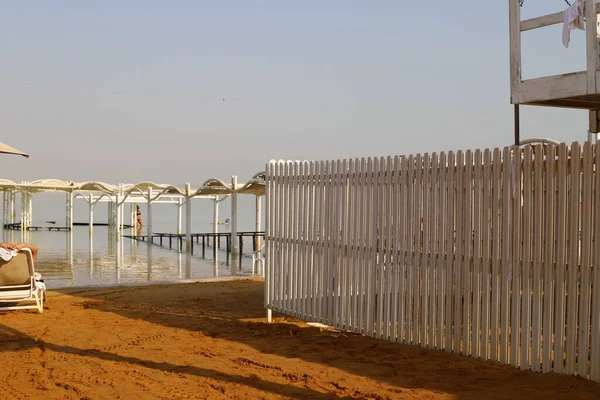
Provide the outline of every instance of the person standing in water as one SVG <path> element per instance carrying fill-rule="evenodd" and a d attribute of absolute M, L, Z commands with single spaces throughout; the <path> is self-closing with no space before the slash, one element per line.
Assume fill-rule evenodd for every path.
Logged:
<path fill-rule="evenodd" d="M 140 234 L 143 227 L 143 224 L 141 214 L 141 210 L 139 205 L 136 205 L 136 220 L 138 234 L 139 232 Z"/>

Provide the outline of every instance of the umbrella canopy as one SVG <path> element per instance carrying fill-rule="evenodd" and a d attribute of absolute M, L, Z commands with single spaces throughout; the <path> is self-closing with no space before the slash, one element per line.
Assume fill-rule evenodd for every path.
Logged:
<path fill-rule="evenodd" d="M 29 155 L 8 145 L 1 142 L 0 143 L 0 153 L 9 154 L 20 155 L 29 158 Z"/>

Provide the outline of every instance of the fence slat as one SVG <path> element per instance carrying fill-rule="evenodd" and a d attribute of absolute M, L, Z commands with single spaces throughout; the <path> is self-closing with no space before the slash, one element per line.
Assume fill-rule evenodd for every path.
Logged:
<path fill-rule="evenodd" d="M 511 261 L 512 257 L 511 250 L 511 232 L 513 227 L 511 225 L 512 208 L 511 193 L 512 181 L 511 176 L 514 169 L 514 165 L 510 148 L 505 147 L 503 153 L 503 167 L 502 182 L 503 186 L 502 209 L 502 244 L 501 289 L 500 301 L 501 315 L 500 326 L 501 330 L 500 337 L 500 362 L 504 363 L 508 363 L 509 341 L 508 335 L 509 329 L 509 313 L 510 309 L 509 300 L 512 274 L 510 270 L 512 269 Z"/>
<path fill-rule="evenodd" d="M 351 158 L 348 162 L 347 182 L 348 198 L 347 207 L 348 211 L 347 237 L 347 250 L 348 254 L 347 267 L 347 294 L 345 306 L 346 310 L 346 324 L 345 329 L 354 332 L 355 320 L 354 310 L 356 310 L 356 249 L 356 230 L 357 232 L 356 222 L 358 215 L 356 207 L 356 189 L 357 191 L 355 164 L 355 160 Z"/>
<path fill-rule="evenodd" d="M 464 176 L 464 152 L 458 151 L 456 157 L 457 183 L 456 206 L 456 230 L 454 234 L 456 238 L 456 259 L 454 279 L 454 347 L 453 349 L 455 353 L 464 353 L 463 339 L 461 327 L 462 321 L 462 302 L 463 298 L 462 285 L 464 277 L 464 271 L 466 262 L 464 240 L 463 233 L 465 228 L 464 225 L 465 220 L 464 218 L 465 200 L 464 187 L 465 183 Z"/>
<path fill-rule="evenodd" d="M 393 268 L 391 294 L 391 305 L 390 309 L 391 315 L 391 325 L 390 340 L 397 341 L 400 334 L 398 323 L 398 313 L 400 282 L 401 261 L 399 260 L 400 250 L 399 252 L 400 232 L 400 222 L 399 217 L 401 205 L 403 200 L 399 190 L 401 182 L 401 170 L 400 157 L 395 156 L 393 160 L 393 168 L 394 174 L 391 181 L 390 196 L 390 201 L 392 205 L 392 216 L 391 237 L 392 245 L 390 246 L 391 268 Z"/>
<path fill-rule="evenodd" d="M 282 205 L 284 200 L 283 193 L 283 165 L 279 164 L 276 167 L 276 173 L 277 179 L 275 187 L 275 211 L 276 215 L 274 229 L 275 240 L 278 244 L 275 254 L 275 259 L 277 264 L 281 265 L 283 260 L 283 250 L 284 246 L 283 239 L 283 233 L 281 229 L 283 218 L 283 214 Z M 274 266 L 273 271 L 274 297 L 275 305 L 274 310 L 281 311 L 282 302 L 281 304 L 283 285 L 281 269 Z"/>
<path fill-rule="evenodd" d="M 281 165 L 281 174 L 282 178 L 280 184 L 280 203 L 279 234 L 279 238 L 281 245 L 281 251 L 280 260 L 281 264 L 287 263 L 287 251 L 288 245 L 286 233 L 286 226 L 288 218 L 287 211 L 289 207 L 286 207 L 289 197 L 287 190 L 288 190 L 287 184 L 288 168 L 287 164 Z M 278 285 L 279 291 L 279 300 L 278 304 L 279 312 L 283 312 L 287 311 L 286 304 L 287 280 L 285 274 L 286 271 L 282 269 L 278 269 L 279 280 L 280 284 Z"/>
<path fill-rule="evenodd" d="M 317 205 L 316 242 L 317 252 L 315 281 L 316 279 L 315 314 L 315 318 L 316 322 L 323 323 L 323 311 L 322 307 L 323 303 L 323 294 L 324 246 L 325 240 L 323 231 L 324 227 L 324 215 L 326 211 L 324 202 L 325 194 L 325 181 L 323 175 L 325 172 L 325 161 L 320 161 L 317 166 L 317 180 L 316 184 L 317 190 L 317 197 L 316 201 Z"/>
<path fill-rule="evenodd" d="M 328 178 L 328 184 L 330 191 L 328 198 L 328 218 L 326 230 L 327 234 L 327 252 L 328 260 L 325 267 L 327 272 L 326 277 L 327 286 L 326 295 L 327 305 L 325 310 L 326 314 L 326 324 L 332 326 L 336 326 L 337 322 L 334 318 L 335 311 L 334 306 L 336 302 L 335 295 L 335 288 L 337 285 L 336 267 L 337 268 L 336 252 L 337 238 L 339 235 L 339 231 L 336 226 L 338 194 L 337 189 L 337 164 L 334 160 L 329 163 Z"/>
<path fill-rule="evenodd" d="M 286 163 L 285 172 L 285 195 L 286 199 L 284 207 L 285 211 L 285 221 L 284 236 L 286 243 L 285 251 L 286 255 L 285 259 L 288 266 L 284 275 L 284 281 L 286 285 L 284 296 L 285 302 L 284 310 L 291 315 L 296 315 L 293 311 L 293 286 L 296 280 L 292 259 L 293 249 L 293 214 L 294 210 L 293 197 L 293 163 Z"/>
<path fill-rule="evenodd" d="M 492 253 L 492 288 L 491 293 L 492 301 L 490 314 L 491 322 L 491 342 L 490 359 L 495 361 L 499 360 L 498 348 L 499 344 L 498 340 L 500 313 L 500 279 L 501 237 L 500 224 L 502 192 L 501 170 L 502 166 L 502 157 L 500 149 L 496 148 L 493 155 L 493 171 L 492 186 L 493 190 L 492 197 Z"/>
<path fill-rule="evenodd" d="M 576 142 L 571 145 L 571 157 L 570 161 L 571 173 L 571 182 L 569 196 L 569 235 L 568 252 L 569 261 L 567 269 L 568 271 L 568 287 L 567 298 L 568 306 L 567 310 L 566 359 L 566 372 L 572 374 L 576 372 L 575 364 L 576 360 L 577 330 L 577 308 L 579 249 L 579 218 L 580 174 L 580 163 L 581 157 L 579 143 Z"/>
<path fill-rule="evenodd" d="M 307 246 L 307 286 L 307 295 L 306 304 L 308 316 L 307 318 L 310 322 L 315 320 L 315 312 L 313 304 L 315 295 L 314 285 L 315 267 L 314 263 L 315 251 L 315 205 L 315 163 L 311 161 L 308 165 L 308 175 L 307 179 L 308 191 L 308 208 L 309 212 L 307 220 L 307 231 L 306 235 L 308 243 Z"/>
<path fill-rule="evenodd" d="M 543 150 L 542 146 L 536 146 L 534 150 L 534 206 L 533 229 L 534 238 L 533 247 L 533 296 L 532 339 L 532 348 L 531 363 L 533 371 L 540 372 L 541 356 L 541 340 L 542 330 L 541 324 L 542 302 L 542 263 L 544 215 L 543 204 L 543 184 L 544 180 L 543 163 Z"/>
<path fill-rule="evenodd" d="M 387 213 L 383 216 L 386 223 L 386 237 L 385 256 L 386 262 L 385 267 L 385 293 L 384 316 L 384 325 L 383 336 L 388 340 L 393 340 L 394 336 L 395 326 L 392 330 L 392 309 L 395 298 L 394 286 L 395 280 L 394 273 L 396 269 L 395 266 L 395 257 L 393 257 L 393 250 L 396 246 L 393 234 L 395 215 L 395 204 L 396 200 L 393 195 L 394 178 L 398 174 L 393 157 L 388 157 L 386 161 L 387 162 L 385 186 L 385 198 Z"/>
<path fill-rule="evenodd" d="M 423 187 L 422 183 L 423 175 L 423 166 L 422 157 L 419 153 L 416 158 L 416 170 L 414 188 L 414 199 L 415 205 L 413 217 L 415 238 L 414 262 L 411 267 L 413 278 L 413 305 L 414 309 L 413 318 L 413 330 L 411 340 L 411 344 L 420 344 L 419 335 L 420 321 L 421 317 L 420 286 L 420 278 L 422 246 L 422 205 Z"/>
<path fill-rule="evenodd" d="M 377 191 L 378 195 L 378 211 L 377 215 L 378 243 L 376 249 L 377 252 L 376 267 L 377 274 L 376 287 L 377 298 L 376 303 L 377 308 L 376 319 L 376 335 L 380 338 L 384 338 L 385 327 L 384 326 L 384 310 L 385 298 L 386 264 L 387 260 L 385 248 L 388 244 L 386 235 L 387 229 L 386 225 L 389 220 L 385 216 L 389 213 L 386 200 L 386 174 L 388 167 L 386 158 L 380 158 L 379 162 L 380 170 L 377 181 L 378 187 Z"/>
<path fill-rule="evenodd" d="M 473 235 L 474 239 L 473 254 L 473 267 L 472 280 L 473 302 L 473 309 L 471 322 L 472 328 L 471 355 L 478 358 L 481 356 L 480 349 L 480 335 L 481 283 L 482 255 L 481 251 L 482 241 L 481 219 L 482 213 L 482 209 L 481 205 L 483 185 L 482 184 L 482 154 L 480 150 L 476 150 L 474 158 L 473 205 Z"/>
<path fill-rule="evenodd" d="M 379 224 L 381 232 L 380 253 L 378 260 L 379 266 L 381 273 L 380 277 L 381 281 L 379 285 L 381 294 L 379 307 L 381 316 L 378 323 L 381 328 L 379 333 L 382 338 L 389 340 L 389 321 L 390 293 L 389 289 L 391 281 L 390 262 L 390 254 L 389 247 L 392 243 L 390 239 L 390 228 L 392 215 L 391 204 L 389 198 L 389 194 L 391 185 L 392 163 L 391 157 L 381 158 L 384 168 L 380 177 L 380 191 L 381 195 L 380 202 L 382 208 L 379 214 L 380 216 Z"/>
<path fill-rule="evenodd" d="M 273 288 L 270 278 L 273 276 L 272 271 L 272 267 L 274 259 L 273 254 L 274 246 L 272 238 L 273 232 L 271 225 L 274 219 L 273 204 L 273 190 L 274 186 L 273 181 L 275 175 L 274 172 L 275 163 L 270 162 L 266 165 L 265 186 L 265 208 L 266 212 L 265 219 L 265 264 L 263 273 L 265 274 L 264 307 L 269 310 L 271 307 L 272 301 L 271 292 Z"/>
<path fill-rule="evenodd" d="M 348 323 L 346 301 L 349 286 L 348 283 L 348 265 L 349 249 L 347 237 L 348 211 L 348 169 L 347 160 L 339 161 L 338 173 L 340 197 L 341 201 L 339 205 L 340 209 L 340 215 L 341 223 L 340 229 L 341 233 L 338 251 L 339 261 L 339 276 L 340 282 L 337 302 L 339 309 L 340 320 L 338 327 L 345 330 Z"/>
<path fill-rule="evenodd" d="M 367 184 L 367 178 L 366 161 L 363 157 L 360 161 L 359 173 L 360 177 L 359 182 L 360 201 L 359 215 L 360 227 L 357 233 L 358 237 L 359 254 L 358 271 L 359 275 L 358 280 L 358 322 L 356 332 L 366 334 L 366 327 L 364 323 L 365 319 L 365 302 L 366 280 L 366 245 L 367 247 L 366 239 L 368 234 L 366 221 L 367 219 L 367 210 L 366 206 L 367 202 L 366 193 L 368 189 Z"/>
<path fill-rule="evenodd" d="M 554 166 L 555 166 L 555 146 L 546 146 L 546 169 L 544 177 L 546 199 L 545 200 L 545 210 L 544 214 L 545 226 L 544 234 L 545 236 L 545 252 L 543 268 L 544 289 L 543 294 L 543 330 L 542 334 L 543 338 L 542 361 L 542 372 L 550 372 L 552 369 L 552 344 L 554 331 L 552 318 L 554 305 L 553 286 L 555 278 L 554 274 L 555 226 L 555 204 L 554 200 L 556 195 Z"/>
<path fill-rule="evenodd" d="M 296 273 L 294 298 L 296 311 L 296 315 L 302 319 L 301 304 L 303 291 L 302 286 L 303 270 L 300 256 L 301 250 L 302 217 L 301 212 L 302 203 L 301 194 L 301 186 L 302 164 L 298 162 L 295 163 L 294 186 L 294 217 L 294 235 L 293 233 L 294 242 L 293 255 Z"/>
<path fill-rule="evenodd" d="M 297 231 L 296 236 L 298 241 L 297 246 L 296 262 L 298 266 L 299 273 L 297 298 L 298 304 L 298 314 L 300 319 L 306 319 L 305 307 L 305 302 L 306 290 L 305 286 L 306 278 L 304 256 L 306 253 L 304 236 L 306 231 L 305 227 L 307 202 L 306 201 L 304 189 L 304 181 L 306 174 L 304 163 L 299 162 L 297 168 L 298 199 L 297 202 L 298 211 L 297 222 Z"/>
<path fill-rule="evenodd" d="M 398 235 L 399 239 L 397 241 L 400 253 L 399 256 L 399 280 L 398 289 L 399 293 L 398 310 L 398 336 L 397 341 L 405 343 L 407 339 L 407 326 L 405 317 L 408 311 L 408 305 L 409 279 L 407 279 L 408 261 L 407 249 L 410 242 L 408 234 L 409 228 L 408 215 L 409 211 L 407 207 L 409 196 L 409 166 L 407 157 L 401 156 L 400 192 L 399 226 L 400 231 Z"/>
<path fill-rule="evenodd" d="M 407 232 L 406 239 L 406 246 L 407 260 L 405 264 L 406 272 L 406 284 L 407 288 L 406 295 L 406 324 L 405 343 L 413 344 L 413 316 L 415 308 L 413 292 L 414 292 L 414 267 L 416 260 L 416 253 L 414 239 L 416 234 L 414 224 L 416 210 L 414 196 L 415 198 L 414 184 L 416 171 L 414 166 L 416 161 L 412 154 L 408 159 L 408 193 L 406 219 Z"/>
<path fill-rule="evenodd" d="M 319 234 L 319 241 L 321 253 L 320 260 L 321 263 L 319 276 L 319 305 L 320 323 L 327 324 L 327 300 L 328 278 L 329 244 L 329 234 L 328 227 L 330 212 L 329 208 L 331 195 L 331 186 L 328 181 L 328 177 L 330 172 L 330 166 L 328 161 L 321 162 L 321 176 L 320 176 L 322 188 L 321 199 L 321 210 Z"/>
<path fill-rule="evenodd" d="M 428 323 L 428 347 L 432 349 L 436 347 L 436 313 L 438 309 L 437 302 L 438 298 L 437 293 L 437 286 L 440 284 L 436 280 L 437 257 L 439 257 L 438 216 L 439 211 L 438 206 L 438 155 L 434 152 L 431 156 L 430 200 L 429 211 L 429 230 L 431 238 L 429 261 L 429 268 L 428 275 L 429 287 L 428 294 L 429 298 Z"/>
<path fill-rule="evenodd" d="M 337 186 L 336 177 L 336 161 L 327 161 L 327 168 L 326 185 L 328 189 L 327 200 L 327 208 L 325 234 L 326 251 L 325 272 L 325 305 L 324 309 L 325 319 L 325 324 L 331 326 L 336 326 L 336 321 L 334 321 L 334 308 L 335 298 L 334 289 L 336 282 L 336 267 L 335 246 L 338 233 L 334 226 L 336 219 Z"/>
<path fill-rule="evenodd" d="M 555 293 L 556 297 L 555 308 L 555 337 L 554 341 L 555 345 L 553 371 L 561 373 L 564 371 L 565 329 L 565 310 L 567 291 L 566 293 L 565 276 L 567 268 L 567 259 L 566 255 L 567 239 L 567 174 L 568 152 L 567 144 L 560 144 L 558 155 L 558 175 L 557 186 L 558 190 L 557 207 L 557 238 L 556 261 L 556 285 Z"/>
<path fill-rule="evenodd" d="M 284 198 L 283 195 L 283 165 L 279 163 L 276 167 L 276 175 L 277 177 L 275 187 L 275 195 L 276 201 L 275 210 L 276 216 L 274 230 L 275 240 L 278 245 L 275 254 L 276 264 L 281 265 L 283 260 L 283 250 L 284 246 L 283 239 L 283 233 L 281 229 L 283 217 L 282 212 L 282 206 Z M 273 271 L 274 289 L 273 293 L 275 306 L 273 309 L 280 312 L 281 302 L 281 296 L 283 281 L 281 277 L 282 273 L 281 269 L 274 267 Z"/>
<path fill-rule="evenodd" d="M 594 195 L 594 237 L 593 248 L 593 285 L 594 291 L 592 294 L 592 311 L 591 334 L 590 378 L 595 381 L 600 381 L 600 294 L 598 291 L 600 287 L 600 273 L 599 269 L 600 265 L 600 172 L 600 153 L 597 145 L 595 146 L 595 158 Z"/>
<path fill-rule="evenodd" d="M 306 166 L 307 175 L 305 179 L 305 185 L 307 206 L 306 227 L 306 248 L 305 261 L 306 265 L 305 284 L 306 289 L 305 306 L 308 321 L 314 320 L 312 305 L 312 298 L 314 295 L 312 282 L 314 274 L 313 265 L 314 243 L 313 235 L 314 227 L 314 162 L 308 162 Z"/>
<path fill-rule="evenodd" d="M 370 165 L 368 173 L 369 175 L 369 186 L 371 193 L 367 193 L 368 203 L 368 210 L 371 212 L 368 218 L 369 230 L 368 256 L 367 285 L 366 316 L 365 320 L 367 325 L 366 330 L 366 334 L 370 336 L 374 336 L 374 325 L 375 291 L 376 279 L 375 275 L 377 260 L 377 241 L 378 237 L 377 226 L 377 214 L 378 210 L 377 193 L 377 176 L 379 172 L 379 163 L 377 158 L 367 160 Z"/>
<path fill-rule="evenodd" d="M 512 244 L 513 248 L 511 261 L 513 270 L 512 274 L 511 299 L 511 321 L 510 336 L 511 342 L 510 363 L 514 366 L 518 366 L 520 361 L 519 359 L 520 319 L 521 293 L 521 284 L 522 258 L 521 253 L 522 249 L 521 242 L 521 220 L 522 208 L 521 204 L 522 166 L 522 149 L 515 149 L 513 156 L 514 168 L 511 172 L 512 176 L 511 195 L 513 214 Z"/>
<path fill-rule="evenodd" d="M 591 278 L 591 253 L 592 231 L 591 220 L 592 222 L 592 189 L 593 163 L 593 148 L 591 142 L 587 141 L 584 145 L 583 150 L 583 159 L 582 212 L 581 254 L 580 296 L 579 311 L 579 327 L 578 334 L 579 342 L 578 346 L 577 369 L 578 374 L 583 377 L 587 377 L 589 372 L 588 364 L 590 339 L 590 304 L 591 290 L 590 286 Z"/>
<path fill-rule="evenodd" d="M 490 336 L 491 290 L 492 286 L 491 277 L 492 255 L 491 249 L 492 243 L 491 235 L 493 194 L 492 189 L 492 155 L 490 149 L 484 150 L 483 183 L 483 205 L 482 234 L 484 239 L 483 246 L 482 275 L 483 298 L 482 307 L 481 333 L 482 335 L 482 358 L 487 360 L 490 356 Z"/>
<path fill-rule="evenodd" d="M 290 164 L 290 219 L 289 223 L 290 235 L 288 236 L 291 241 L 290 246 L 290 253 L 289 257 L 290 261 L 290 268 L 291 272 L 290 277 L 292 280 L 290 306 L 291 310 L 290 314 L 296 317 L 299 317 L 299 285 L 300 277 L 298 261 L 296 256 L 298 252 L 298 187 L 298 171 L 299 165 L 295 162 Z"/>
<path fill-rule="evenodd" d="M 338 265 L 337 249 L 339 234 L 339 210 L 338 206 L 340 201 L 338 187 L 338 165 L 337 161 L 331 161 L 330 166 L 330 173 L 329 177 L 331 192 L 329 199 L 329 208 L 330 212 L 328 226 L 328 239 L 329 251 L 328 249 L 329 261 L 326 266 L 328 273 L 328 282 L 327 286 L 328 290 L 327 301 L 327 320 L 326 324 L 332 326 L 338 326 L 336 310 L 337 298 L 337 288 L 339 284 L 339 278 L 337 269 Z"/>
<path fill-rule="evenodd" d="M 337 200 L 334 206 L 336 209 L 335 234 L 335 247 L 336 277 L 334 288 L 334 303 L 336 326 L 342 329 L 345 323 L 344 314 L 343 301 L 345 298 L 345 278 L 344 267 L 346 255 L 345 252 L 345 240 L 346 198 L 344 191 L 343 178 L 345 174 L 344 168 L 345 164 L 340 159 L 336 163 L 337 167 L 336 182 L 336 194 Z"/>
<path fill-rule="evenodd" d="M 454 285 L 455 233 L 455 170 L 456 160 L 454 152 L 450 151 L 448 154 L 448 160 L 447 200 L 446 229 L 446 256 L 447 260 L 446 273 L 446 325 L 445 329 L 446 339 L 446 345 L 445 349 L 448 351 L 455 351 L 456 347 L 453 338 L 453 324 L 454 320 L 453 307 Z"/>
<path fill-rule="evenodd" d="M 430 247 L 431 245 L 429 217 L 430 219 L 430 210 L 431 184 L 430 180 L 431 176 L 431 160 L 430 156 L 427 152 L 423 158 L 423 199 L 421 223 L 422 235 L 422 252 L 420 278 L 421 303 L 420 324 L 420 338 L 419 342 L 422 347 L 427 347 L 428 325 L 429 318 L 428 314 L 429 310 L 429 299 L 430 291 L 428 278 L 429 278 L 428 272 L 430 267 Z"/>
<path fill-rule="evenodd" d="M 463 271 L 462 286 L 462 301 L 463 305 L 462 309 L 463 315 L 463 354 L 471 355 L 471 300 L 472 283 L 471 285 L 473 262 L 473 235 L 472 218 L 473 170 L 473 151 L 467 150 L 465 154 L 464 196 L 465 205 L 463 233 L 464 241 L 464 256 L 462 264 Z"/>
<path fill-rule="evenodd" d="M 446 317 L 445 301 L 446 297 L 446 259 L 447 255 L 446 240 L 446 221 L 444 217 L 447 212 L 446 202 L 447 198 L 446 176 L 447 166 L 446 154 L 442 152 L 439 159 L 438 196 L 438 211 L 437 218 L 438 240 L 438 255 L 436 291 L 438 300 L 436 311 L 437 319 L 436 323 L 437 329 L 437 336 L 436 349 L 444 349 L 448 346 L 448 342 L 446 341 L 444 329 L 447 322 Z"/>
<path fill-rule="evenodd" d="M 533 232 L 532 233 L 533 193 L 532 181 L 533 167 L 533 155 L 531 147 L 527 146 L 524 150 L 523 173 L 523 219 L 522 223 L 523 235 L 523 251 L 522 256 L 523 260 L 522 285 L 522 304 L 521 313 L 522 317 L 521 328 L 521 351 L 520 364 L 522 369 L 529 369 L 531 362 L 530 352 L 531 346 L 530 336 L 531 324 L 531 319 L 532 291 L 531 280 L 532 258 L 531 247 Z"/>

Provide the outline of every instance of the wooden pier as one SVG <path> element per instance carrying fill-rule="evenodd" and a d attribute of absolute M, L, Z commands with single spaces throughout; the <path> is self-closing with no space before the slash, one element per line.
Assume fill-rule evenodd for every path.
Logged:
<path fill-rule="evenodd" d="M 194 243 L 201 246 L 203 259 L 205 256 L 207 247 L 211 247 L 214 253 L 221 248 L 221 238 L 225 239 L 227 258 L 228 259 L 231 252 L 231 233 L 191 233 L 191 253 L 194 254 Z M 173 249 L 175 241 L 175 248 L 179 251 L 183 251 L 183 245 L 186 235 L 173 233 L 154 233 L 152 236 L 152 243 L 162 247 L 166 246 L 165 242 L 168 238 L 169 249 Z M 258 238 L 264 238 L 264 231 L 258 232 L 237 232 L 239 247 L 238 253 L 240 265 L 242 261 L 244 238 L 251 238 L 253 252 L 258 251 Z M 147 235 L 122 235 L 122 237 L 145 242 L 147 241 Z M 212 239 L 212 247 L 210 244 Z"/>
<path fill-rule="evenodd" d="M 21 230 L 21 223 L 13 223 L 9 224 L 4 224 L 4 229 L 15 230 Z M 41 230 L 44 228 L 40 226 L 30 226 L 26 228 L 26 230 L 31 231 L 36 231 Z"/>
<path fill-rule="evenodd" d="M 70 228 L 67 226 L 50 226 L 46 227 L 40 226 L 29 226 L 24 229 L 31 231 L 38 231 L 46 229 L 49 231 L 70 231 Z M 21 222 L 16 222 L 18 223 L 4 224 L 4 229 L 15 230 L 21 230 Z M 89 223 L 85 222 L 86 223 L 73 223 L 73 226 L 89 226 Z M 94 226 L 107 226 L 107 223 L 94 223 Z M 132 225 L 123 224 L 124 229 L 129 229 L 133 227 Z"/>
<path fill-rule="evenodd" d="M 89 222 L 73 222 L 73 226 L 89 226 Z M 99 222 L 95 222 L 94 221 L 93 226 L 97 227 L 98 226 L 103 226 L 107 227 L 110 225 L 107 223 Z M 133 225 L 129 224 L 122 224 L 123 228 L 128 229 L 133 228 Z"/>

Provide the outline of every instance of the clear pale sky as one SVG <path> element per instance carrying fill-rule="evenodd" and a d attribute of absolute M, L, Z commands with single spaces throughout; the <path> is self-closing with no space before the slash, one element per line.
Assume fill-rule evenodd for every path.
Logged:
<path fill-rule="evenodd" d="M 147 180 L 179 184 L 189 180 L 196 186 L 209 177 L 229 178 L 236 173 L 242 181 L 263 168 L 268 159 L 328 159 L 505 146 L 512 142 L 512 109 L 509 98 L 508 1 L 245 1 L 28 1 L 3 2 L 0 17 L 2 48 L 0 67 L 0 140 L 30 153 L 32 158 L 1 157 L 2 177 L 19 181 L 46 178 L 107 181 L 111 183 Z M 562 47 L 561 25 L 523 34 L 524 78 L 582 70 L 585 66 L 585 33 L 574 32 L 570 49 Z M 522 137 L 544 136 L 569 142 L 586 139 L 587 112 L 555 109 L 526 108 L 522 109 Z M 563 0 L 524 0 L 523 19 L 566 9 Z"/>

